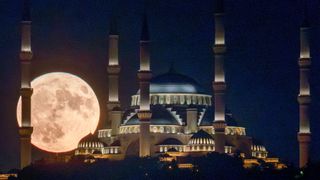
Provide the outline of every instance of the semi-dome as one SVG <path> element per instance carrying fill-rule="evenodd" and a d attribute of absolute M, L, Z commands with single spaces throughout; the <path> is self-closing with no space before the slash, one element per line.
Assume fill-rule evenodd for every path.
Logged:
<path fill-rule="evenodd" d="M 213 123 L 214 117 L 213 113 L 214 115 L 213 109 L 211 107 L 207 107 L 205 112 L 201 120 L 200 125 L 203 126 L 211 126 Z M 226 110 L 225 117 L 225 119 L 227 126 L 233 126 L 237 127 L 239 126 L 236 119 L 233 117 L 232 113 L 228 110 Z"/>
<path fill-rule="evenodd" d="M 172 68 L 170 68 L 170 69 L 167 73 L 156 76 L 150 80 L 150 93 L 181 93 L 200 94 L 208 94 L 204 89 L 197 81 L 192 78 L 182 74 L 178 73 Z M 138 93 L 136 94 L 139 94 L 139 90 Z"/>
<path fill-rule="evenodd" d="M 190 139 L 188 144 L 191 145 L 212 145 L 214 144 L 214 140 L 212 136 L 203 130 L 202 129 L 197 132 L 198 133 L 193 134 L 191 138 Z"/>
<path fill-rule="evenodd" d="M 179 125 L 179 123 L 176 119 L 164 106 L 160 105 L 154 105 L 153 107 L 152 105 L 150 111 L 151 109 L 152 115 L 151 120 L 150 120 L 152 125 Z M 135 114 L 127 120 L 125 120 L 123 124 L 126 125 L 139 125 L 140 123 L 138 116 Z M 130 113 L 129 111 L 124 114 L 130 114 L 131 112 Z"/>
<path fill-rule="evenodd" d="M 81 139 L 78 144 L 78 148 L 88 148 L 86 149 L 93 148 L 102 148 L 104 147 L 104 143 L 100 141 L 98 137 L 95 135 L 91 133 Z"/>

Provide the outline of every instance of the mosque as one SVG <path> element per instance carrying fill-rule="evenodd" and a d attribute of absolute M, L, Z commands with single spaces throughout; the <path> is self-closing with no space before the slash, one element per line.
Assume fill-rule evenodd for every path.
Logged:
<path fill-rule="evenodd" d="M 131 106 L 125 109 L 119 100 L 119 78 L 121 70 L 118 57 L 118 41 L 119 37 L 116 18 L 112 18 L 109 34 L 108 72 L 108 88 L 107 117 L 104 128 L 98 129 L 96 133 L 87 135 L 79 142 L 74 154 L 116 160 L 120 160 L 130 156 L 137 156 L 141 157 L 166 155 L 172 157 L 201 156 L 211 152 L 223 153 L 241 156 L 247 164 L 253 164 L 261 160 L 266 162 L 279 163 L 278 158 L 269 158 L 267 148 L 246 133 L 246 128 L 240 125 L 229 110 L 226 110 L 225 101 L 226 87 L 224 65 L 226 51 L 224 19 L 224 5 L 223 0 L 216 0 L 214 14 L 215 22 L 213 51 L 214 75 L 212 84 L 213 88 L 213 94 L 207 91 L 194 79 L 176 71 L 172 65 L 166 73 L 155 76 L 151 73 L 149 48 L 152 42 L 149 37 L 148 20 L 146 13 L 142 16 L 143 21 L 140 42 L 140 68 L 137 73 L 139 81 L 139 87 L 136 94 L 131 95 Z M 32 55 L 30 41 L 30 29 L 31 25 L 30 14 L 27 8 L 24 13 L 22 24 L 22 46 L 20 55 L 22 67 L 22 84 L 21 91 L 23 111 L 22 113 L 24 124 L 19 130 L 21 145 L 21 168 L 31 163 L 31 146 L 30 139 L 32 132 L 32 128 L 30 124 L 30 98 L 32 94 L 28 73 Z M 306 22 L 301 26 L 301 50 L 299 63 L 300 67 L 300 93 L 298 97 L 300 108 L 300 130 L 298 134 L 298 138 L 300 145 L 300 167 L 304 166 L 307 162 L 310 137 L 308 108 L 310 103 L 310 93 L 308 79 L 308 74 L 310 67 L 310 57 L 308 33 L 310 28 Z"/>
<path fill-rule="evenodd" d="M 190 154 L 209 152 L 215 151 L 214 130 L 212 125 L 213 121 L 213 108 L 211 100 L 211 95 L 204 90 L 194 79 L 176 72 L 172 67 L 167 73 L 152 78 L 150 82 L 150 107 L 151 115 L 149 128 L 150 134 L 149 140 L 150 144 L 150 155 L 154 155 L 173 151 L 181 152 L 187 155 Z M 139 137 L 140 131 L 139 108 L 140 90 L 137 93 L 131 96 L 131 106 L 123 112 L 119 107 L 114 107 L 110 114 L 111 127 L 98 130 L 98 135 L 89 134 L 80 141 L 78 148 L 75 152 L 77 154 L 92 154 L 96 153 L 105 155 L 122 157 L 125 156 L 139 156 Z M 256 142 L 250 137 L 246 135 L 245 128 L 238 125 L 231 113 L 226 113 L 225 119 L 226 123 L 224 152 L 230 154 L 238 152 L 247 157 L 251 156 L 264 158 L 267 157 L 268 153 L 264 146 Z"/>
<path fill-rule="evenodd" d="M 109 41 L 109 66 L 107 67 L 109 80 L 108 118 L 104 129 L 99 129 L 96 134 L 90 134 L 85 137 L 79 142 L 78 147 L 75 151 L 75 155 L 91 155 L 97 158 L 122 159 L 129 156 L 154 156 L 176 152 L 174 156 L 198 156 L 215 151 L 232 155 L 237 154 L 246 158 L 253 158 L 266 159 L 268 156 L 268 151 L 264 146 L 253 138 L 247 135 L 245 127 L 240 126 L 229 111 L 225 111 L 225 106 L 224 97 L 226 85 L 224 81 L 224 75 L 223 64 L 226 48 L 224 44 L 223 6 L 221 1 L 221 5 L 217 6 L 215 17 L 216 18 L 215 43 L 214 49 L 216 56 L 215 66 L 214 97 L 208 92 L 194 79 L 178 72 L 177 72 L 172 65 L 166 73 L 152 77 L 150 66 L 150 58 L 149 49 L 152 42 L 149 38 L 148 23 L 148 19 L 146 14 L 143 15 L 142 22 L 142 31 L 140 41 L 140 70 L 138 71 L 139 85 L 139 90 L 131 96 L 131 104 L 129 108 L 123 109 L 119 100 L 119 91 L 118 82 L 120 71 L 120 67 L 118 59 L 118 40 L 119 36 L 116 25 L 117 25 L 115 17 L 110 24 Z"/>

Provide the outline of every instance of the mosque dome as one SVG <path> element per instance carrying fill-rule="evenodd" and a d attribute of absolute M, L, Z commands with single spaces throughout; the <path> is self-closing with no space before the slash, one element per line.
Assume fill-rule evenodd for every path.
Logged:
<path fill-rule="evenodd" d="M 104 143 L 100 141 L 98 137 L 95 135 L 91 133 L 81 139 L 78 144 L 78 148 L 84 148 L 88 149 L 95 148 L 102 148 L 104 147 Z"/>
<path fill-rule="evenodd" d="M 191 145 L 214 145 L 214 141 L 213 137 L 203 130 L 202 129 L 200 130 L 191 137 L 188 144 Z"/>
<path fill-rule="evenodd" d="M 208 94 L 204 89 L 197 81 L 192 78 L 177 72 L 171 67 L 169 71 L 167 73 L 156 76 L 150 80 L 150 93 L 179 93 L 200 94 Z M 136 94 L 139 94 L 139 90 L 138 93 Z"/>

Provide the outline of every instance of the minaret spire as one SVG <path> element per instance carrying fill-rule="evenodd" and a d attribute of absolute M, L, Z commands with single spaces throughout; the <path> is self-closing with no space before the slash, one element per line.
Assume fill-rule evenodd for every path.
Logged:
<path fill-rule="evenodd" d="M 118 21 L 118 17 L 114 15 L 112 15 L 110 23 L 109 33 L 110 37 L 112 35 L 117 35 L 119 36 L 118 26 L 118 22 L 116 21 Z"/>
<path fill-rule="evenodd" d="M 140 40 L 143 41 L 148 41 L 150 40 L 149 35 L 148 23 L 146 11 L 143 15 L 142 27 L 142 31 Z"/>
<path fill-rule="evenodd" d="M 116 113 L 112 111 L 115 109 L 118 115 L 120 111 L 119 90 L 119 76 L 121 68 L 119 64 L 119 57 L 118 46 L 119 36 L 117 24 L 117 16 L 113 15 L 112 15 L 109 27 L 109 31 L 108 60 L 108 65 L 107 69 L 108 73 L 108 95 L 107 110 L 108 114 L 107 121 L 104 126 L 107 128 L 112 128 L 112 135 L 116 135 L 118 131 L 117 130 L 119 124 L 121 119 L 121 116 L 114 116 L 112 115 Z M 116 119 L 112 117 L 117 117 Z"/>
<path fill-rule="evenodd" d="M 20 167 L 23 168 L 30 164 L 32 160 L 31 157 L 31 135 L 33 131 L 31 124 L 31 98 L 33 91 L 31 87 L 31 80 L 30 76 L 31 66 L 31 61 L 33 56 L 32 52 L 31 43 L 31 21 L 30 4 L 30 0 L 23 0 L 23 8 L 21 24 L 21 46 L 20 53 L 21 75 L 21 83 L 20 94 L 22 103 L 21 110 L 21 116 L 22 118 L 21 127 L 19 127 L 20 145 Z"/>
<path fill-rule="evenodd" d="M 149 35 L 148 22 L 146 10 L 143 14 L 142 19 L 142 27 L 140 41 L 140 71 L 149 71 L 150 69 L 150 40 Z"/>
<path fill-rule="evenodd" d="M 303 18 L 302 22 L 301 27 L 308 27 L 310 26 L 309 19 L 308 8 L 307 4 L 307 0 L 302 0 L 303 6 L 301 7 L 305 7 L 303 9 Z"/>
<path fill-rule="evenodd" d="M 214 103 L 215 107 L 214 120 L 213 125 L 215 133 L 215 151 L 221 153 L 225 152 L 224 148 L 225 144 L 225 129 L 226 125 L 225 118 L 225 94 L 226 88 L 224 68 L 224 64 L 226 49 L 225 40 L 224 17 L 225 12 L 224 11 L 224 0 L 215 0 L 215 10 L 214 14 L 215 20 L 215 37 L 213 51 L 214 49 L 214 66 L 215 64 L 214 73 L 214 80 L 213 84 L 214 96 Z"/>
<path fill-rule="evenodd" d="M 311 101 L 310 84 L 309 80 L 311 64 L 310 49 L 309 44 L 310 46 L 310 26 L 308 20 L 307 5 L 305 1 L 304 13 L 303 16 L 303 21 L 300 28 L 300 57 L 298 63 L 300 71 L 300 89 L 298 97 L 299 109 L 299 119 L 300 119 L 298 136 L 299 148 L 299 165 L 301 168 L 307 165 L 309 158 L 309 147 L 311 139 L 310 122 L 310 117 L 309 108 Z"/>
<path fill-rule="evenodd" d="M 142 25 L 142 30 L 140 42 L 140 70 L 138 71 L 138 75 L 140 91 L 140 105 L 138 113 L 138 117 L 140 121 L 140 131 L 139 138 L 140 148 L 139 153 L 140 157 L 151 156 L 150 148 L 151 144 L 150 140 L 150 121 L 152 114 L 150 110 L 150 81 L 152 74 L 150 68 L 150 46 L 149 33 L 148 29 L 147 14 L 144 10 Z"/>
<path fill-rule="evenodd" d="M 31 16 L 30 7 L 31 3 L 30 5 L 30 0 L 24 0 L 23 3 L 23 8 L 22 17 L 22 21 L 31 21 Z"/>

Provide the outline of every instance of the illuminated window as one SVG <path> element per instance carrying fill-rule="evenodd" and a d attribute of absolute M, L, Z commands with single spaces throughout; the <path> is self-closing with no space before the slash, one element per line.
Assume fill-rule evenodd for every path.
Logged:
<path fill-rule="evenodd" d="M 197 104 L 197 97 L 196 96 L 192 96 L 192 102 L 193 104 Z"/>
<path fill-rule="evenodd" d="M 170 104 L 170 96 L 168 94 L 166 97 L 166 104 Z"/>
<path fill-rule="evenodd" d="M 159 96 L 159 104 L 164 104 L 164 96 L 160 95 L 162 96 Z"/>
<path fill-rule="evenodd" d="M 185 96 L 183 95 L 181 96 L 180 97 L 180 103 L 183 104 L 185 103 Z"/>
<path fill-rule="evenodd" d="M 164 127 L 162 126 L 160 126 L 160 132 L 163 133 L 164 131 Z"/>
<path fill-rule="evenodd" d="M 202 104 L 202 97 L 200 96 L 198 96 L 198 104 Z"/>
<path fill-rule="evenodd" d="M 173 103 L 176 104 L 178 103 L 178 96 L 176 95 L 174 95 L 173 99 Z"/>
<path fill-rule="evenodd" d="M 186 100 L 188 105 L 191 104 L 191 96 L 187 96 L 186 98 L 188 99 Z"/>
<path fill-rule="evenodd" d="M 176 131 L 175 127 L 172 127 L 172 133 L 176 133 Z"/>

